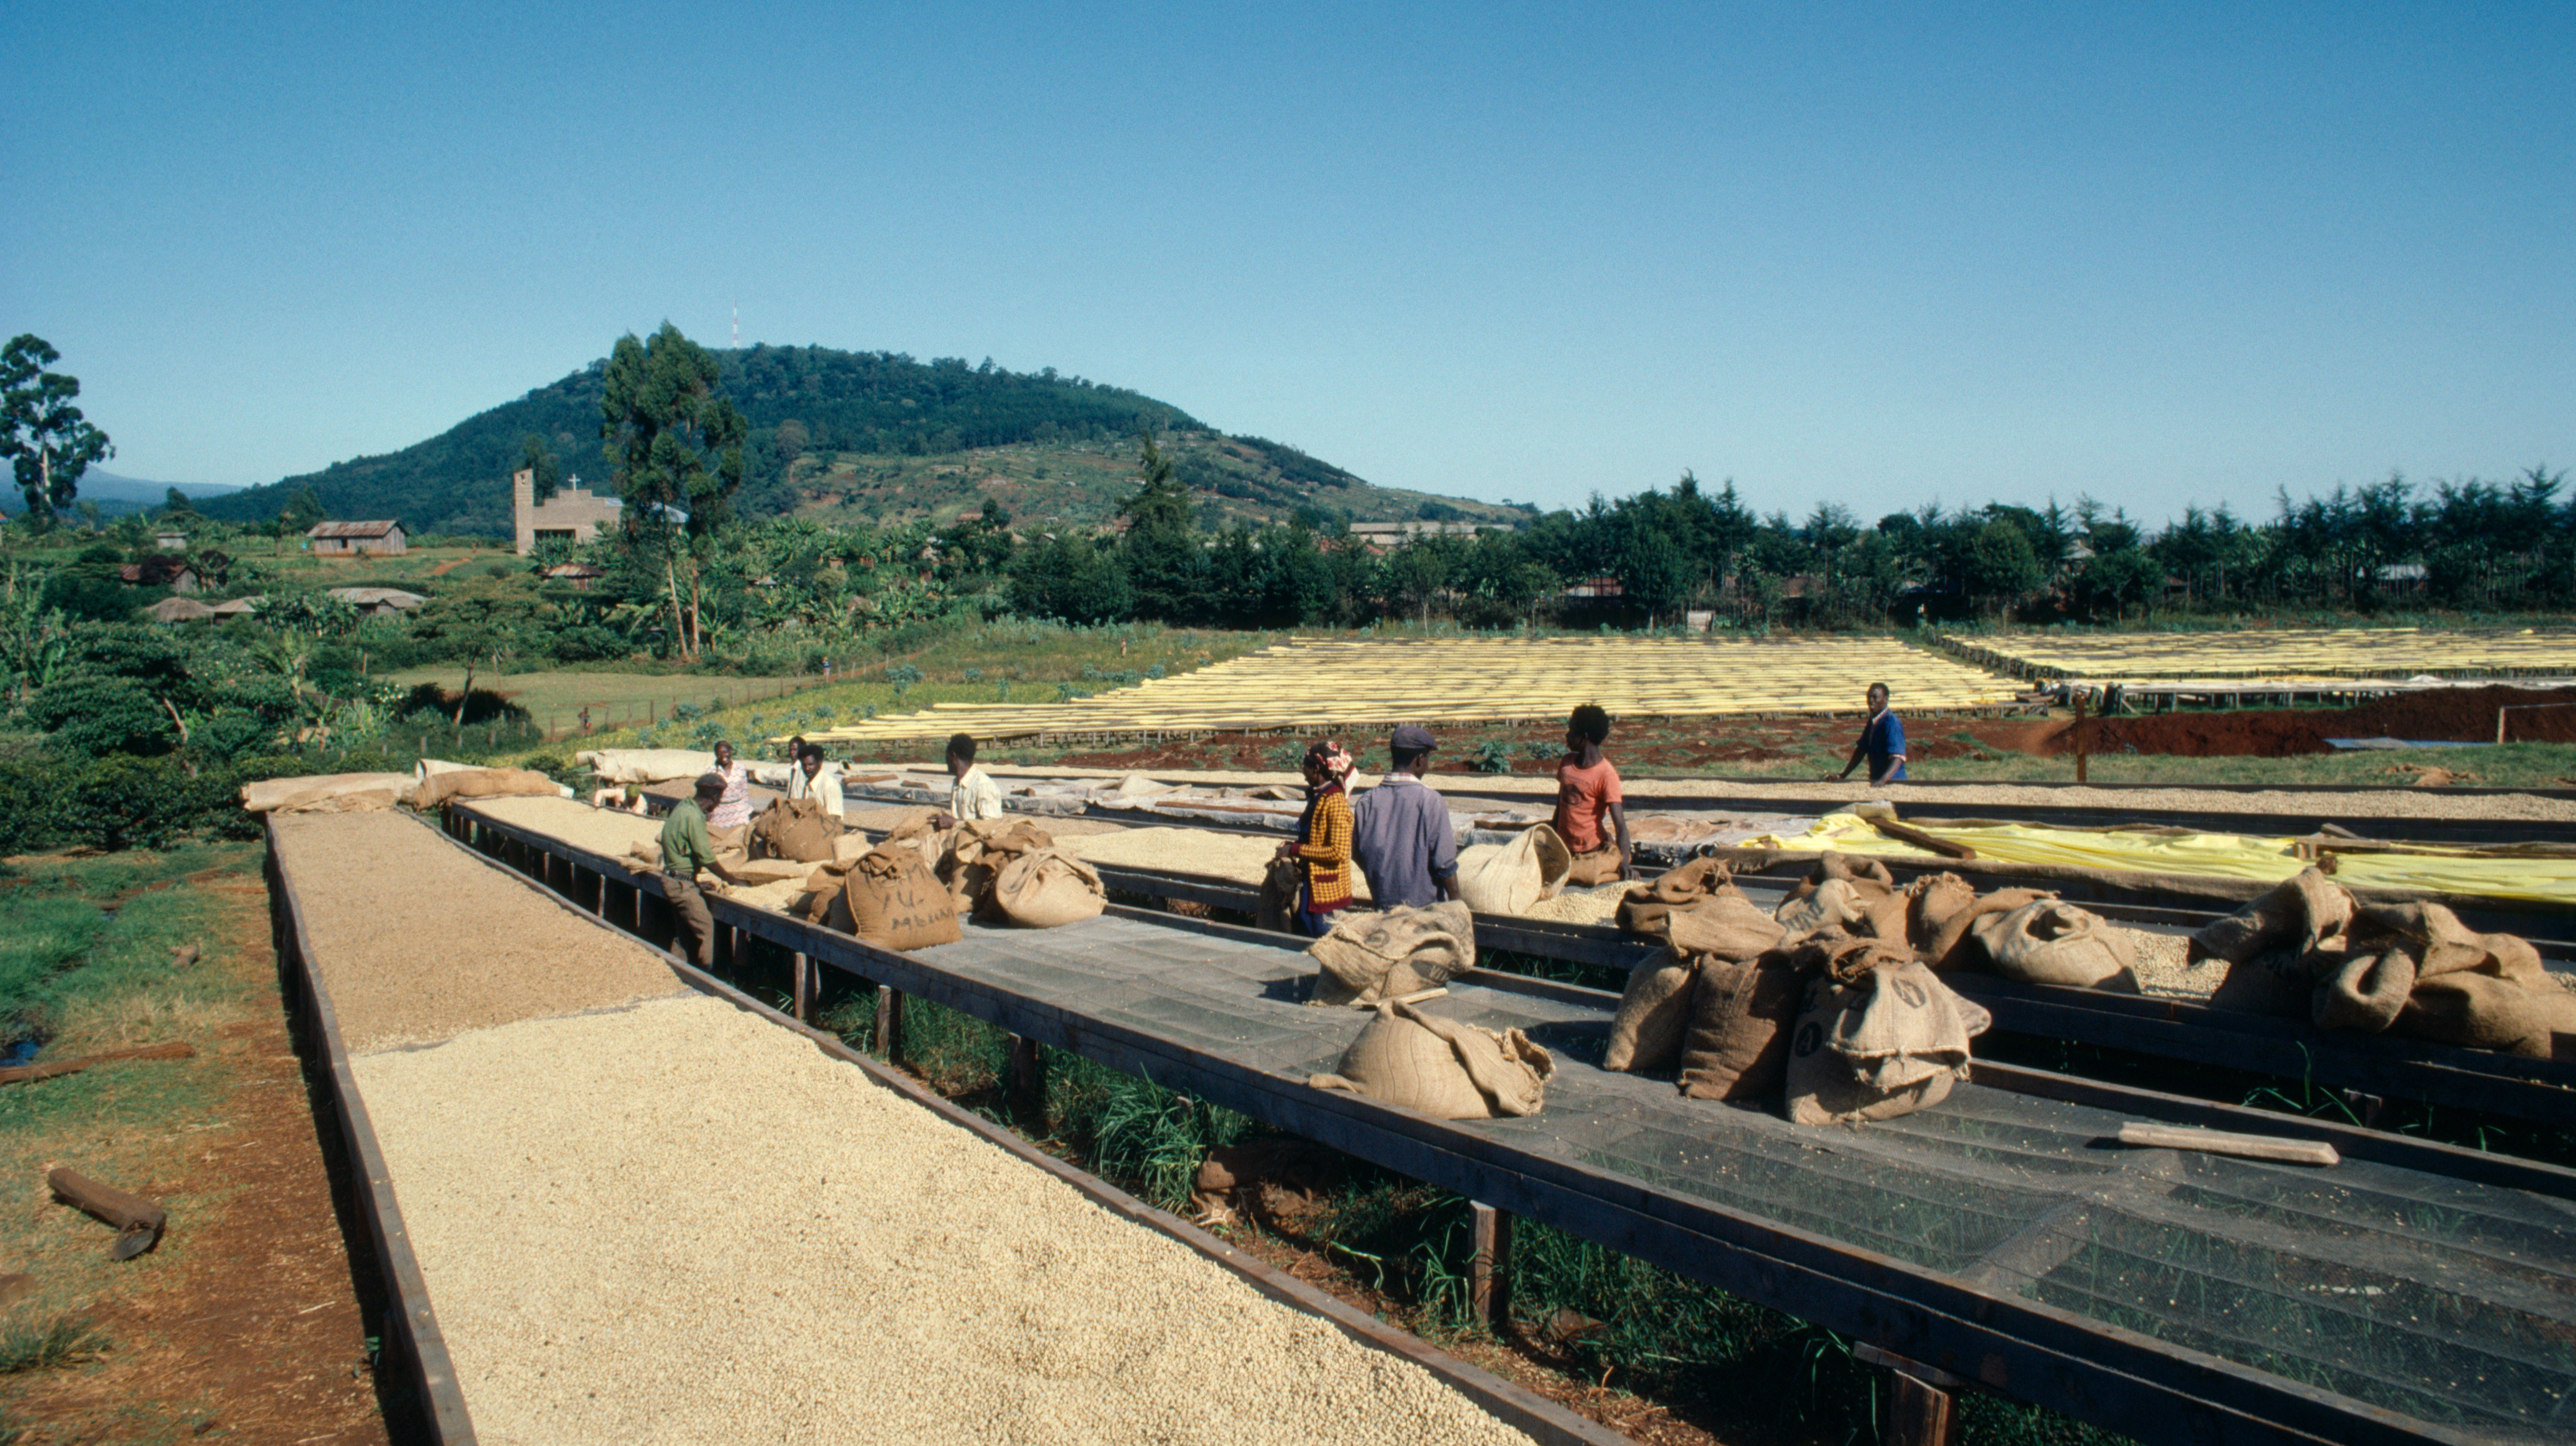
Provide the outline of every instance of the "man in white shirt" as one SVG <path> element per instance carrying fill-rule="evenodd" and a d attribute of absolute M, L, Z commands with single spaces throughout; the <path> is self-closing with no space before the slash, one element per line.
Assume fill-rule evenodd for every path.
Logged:
<path fill-rule="evenodd" d="M 837 765 L 828 763 L 820 745 L 805 743 L 798 748 L 794 765 L 790 770 L 787 795 L 790 800 L 811 796 L 818 800 L 825 814 L 838 820 L 845 811 L 840 772 Z"/>
<path fill-rule="evenodd" d="M 948 741 L 945 762 L 953 780 L 949 810 L 934 822 L 942 830 L 956 827 L 962 822 L 981 819 L 999 819 L 1005 816 L 1002 793 L 997 783 L 974 764 L 978 744 L 971 735 L 959 733 Z"/>

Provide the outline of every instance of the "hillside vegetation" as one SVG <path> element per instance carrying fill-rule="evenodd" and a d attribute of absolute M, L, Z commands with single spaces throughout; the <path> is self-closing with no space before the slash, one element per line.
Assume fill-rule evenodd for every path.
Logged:
<path fill-rule="evenodd" d="M 1105 524 L 1133 483 L 1134 437 L 1143 430 L 1161 433 L 1208 526 L 1285 521 L 1307 508 L 1311 521 L 1518 517 L 1513 508 L 1381 488 L 1286 445 L 1211 431 L 1179 408 L 1132 391 L 1054 372 L 1020 373 L 952 358 L 923 363 L 899 354 L 762 346 L 718 353 L 723 390 L 749 422 L 745 481 L 733 509 L 750 520 L 797 513 L 852 524 L 947 519 L 992 499 L 1033 526 Z M 544 441 L 565 474 L 608 491 L 599 430 L 604 361 L 593 364 L 399 452 L 357 459 L 200 503 L 205 515 L 242 522 L 271 520 L 308 490 L 332 518 L 399 517 L 416 533 L 507 536 L 511 527 L 508 481 L 531 435 Z"/>

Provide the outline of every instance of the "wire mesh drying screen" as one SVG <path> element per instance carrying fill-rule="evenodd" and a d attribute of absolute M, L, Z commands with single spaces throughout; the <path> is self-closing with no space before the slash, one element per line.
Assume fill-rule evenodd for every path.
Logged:
<path fill-rule="evenodd" d="M 1612 1000 L 1544 998 L 1452 983 L 1450 995 L 1421 1007 L 1476 1026 L 1521 1029 L 1557 1057 L 1542 1114 L 1463 1126 L 1529 1155 L 1616 1173 L 1678 1198 L 1826 1239 L 2423 1421 L 2521 1438 L 2576 1440 L 2576 1208 L 2567 1200 L 2351 1159 L 2328 1170 L 2113 1144 L 2123 1114 L 1967 1083 L 1935 1109 L 1861 1129 L 1796 1127 L 1772 1112 L 1683 1099 L 1670 1081 L 1599 1070 Z M 1302 1004 L 1311 962 L 1295 950 L 1109 917 L 1050 931 L 971 930 L 963 943 L 920 952 L 923 963 L 1040 998 L 1051 1006 L 1294 1080 L 1332 1068 L 1367 1016 Z"/>

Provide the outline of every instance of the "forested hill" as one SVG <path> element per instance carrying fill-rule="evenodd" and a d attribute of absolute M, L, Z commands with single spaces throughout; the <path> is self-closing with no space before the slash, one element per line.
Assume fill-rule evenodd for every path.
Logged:
<path fill-rule="evenodd" d="M 1104 522 L 1133 482 L 1134 438 L 1145 427 L 1163 435 L 1208 521 L 1281 519 L 1301 507 L 1352 519 L 1513 515 L 1490 505 L 1376 489 L 1339 468 L 1260 438 L 1217 435 L 1179 409 L 1136 392 L 1044 370 L 1025 374 L 951 358 L 922 363 L 900 354 L 764 346 L 718 353 L 724 389 L 753 427 L 737 514 L 755 518 L 792 511 L 866 522 L 956 512 L 994 496 L 1027 524 Z M 606 467 L 598 443 L 603 360 L 397 453 L 357 459 L 199 504 L 210 515 L 245 521 L 273 518 L 307 487 L 334 519 L 398 517 L 414 532 L 507 536 L 511 529 L 508 481 L 531 434 L 546 440 L 565 474 L 606 491 Z"/>

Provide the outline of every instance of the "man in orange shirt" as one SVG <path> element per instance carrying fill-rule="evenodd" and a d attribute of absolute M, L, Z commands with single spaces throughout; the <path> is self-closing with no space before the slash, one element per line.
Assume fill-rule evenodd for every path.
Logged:
<path fill-rule="evenodd" d="M 1591 884 L 1638 878 L 1624 815 L 1619 775 L 1601 751 L 1611 728 L 1607 713 L 1597 705 L 1582 705 L 1572 712 L 1565 741 L 1567 754 L 1558 767 L 1559 796 L 1552 826 L 1576 856 L 1568 882 Z M 1602 826 L 1605 814 L 1616 839 L 1614 852 Z"/>

